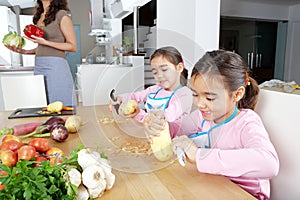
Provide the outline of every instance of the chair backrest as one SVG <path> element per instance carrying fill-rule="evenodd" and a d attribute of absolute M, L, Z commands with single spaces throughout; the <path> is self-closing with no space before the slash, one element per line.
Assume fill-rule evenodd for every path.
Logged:
<path fill-rule="evenodd" d="M 300 95 L 286 93 L 262 89 L 260 93 L 258 104 L 255 111 L 260 115 L 269 134 L 271 140 L 275 147 L 279 157 L 280 167 L 278 176 L 274 177 L 271 181 L 271 193 L 270 200 L 276 200 L 287 199 L 291 200 L 300 198 L 300 191 L 299 187 L 300 183 L 300 171 L 299 173 L 300 165 Z"/>
<path fill-rule="evenodd" d="M 23 76 L 17 75 L 15 76 L 4 76 L 0 77 L 1 85 L 2 89 L 3 97 L 4 110 L 14 110 L 18 108 L 26 108 L 43 107 L 47 106 L 47 101 L 44 77 L 43 75 L 25 75 Z"/>

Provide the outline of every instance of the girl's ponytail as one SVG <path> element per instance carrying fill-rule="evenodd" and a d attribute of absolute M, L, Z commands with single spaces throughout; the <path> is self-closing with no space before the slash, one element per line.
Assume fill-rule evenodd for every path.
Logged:
<path fill-rule="evenodd" d="M 257 83 L 253 78 L 249 77 L 247 82 L 246 83 L 245 92 L 244 96 L 238 103 L 238 108 L 246 108 L 254 110 L 258 100 L 259 90 L 258 84 Z"/>

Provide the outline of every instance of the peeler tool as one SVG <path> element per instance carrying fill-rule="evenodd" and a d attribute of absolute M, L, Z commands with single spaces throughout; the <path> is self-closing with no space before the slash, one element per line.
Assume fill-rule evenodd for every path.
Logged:
<path fill-rule="evenodd" d="M 117 100 L 114 94 L 115 90 L 116 89 L 112 89 L 110 93 L 110 97 L 113 102 L 116 102 Z M 119 110 L 120 104 L 116 104 L 115 106 L 114 104 L 114 107 L 116 111 L 117 114 L 119 114 Z"/>
<path fill-rule="evenodd" d="M 180 164 L 180 165 L 184 167 L 186 164 L 186 157 L 184 151 L 180 148 L 176 148 L 176 153 L 178 161 Z"/>

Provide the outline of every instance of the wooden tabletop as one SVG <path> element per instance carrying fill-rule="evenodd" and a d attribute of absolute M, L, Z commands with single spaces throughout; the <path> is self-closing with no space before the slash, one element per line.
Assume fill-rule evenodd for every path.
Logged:
<path fill-rule="evenodd" d="M 113 119 L 112 113 L 110 113 L 107 106 L 95 106 L 81 107 L 77 107 L 77 114 L 83 119 L 84 123 L 78 134 L 71 134 L 67 141 L 60 143 L 56 143 L 52 141 L 52 145 L 62 149 L 66 154 L 76 147 L 79 142 L 88 147 L 95 148 L 99 148 L 107 154 L 113 168 L 113 172 L 116 176 L 116 180 L 115 184 L 111 190 L 105 192 L 101 199 L 107 200 L 124 199 L 137 200 L 154 199 L 220 199 L 224 200 L 229 199 L 256 199 L 225 177 L 217 175 L 199 173 L 196 168 L 195 164 L 187 163 L 186 167 L 182 167 L 175 158 L 165 163 L 158 162 L 152 155 L 144 153 L 135 154 L 123 151 L 119 148 L 124 144 L 130 142 L 135 142 L 142 143 L 146 140 L 142 138 L 135 138 L 123 132 L 115 122 L 109 122 L 109 119 Z M 7 118 L 11 112 L 0 112 L 1 128 L 29 122 L 45 121 L 48 117 L 13 119 Z"/>

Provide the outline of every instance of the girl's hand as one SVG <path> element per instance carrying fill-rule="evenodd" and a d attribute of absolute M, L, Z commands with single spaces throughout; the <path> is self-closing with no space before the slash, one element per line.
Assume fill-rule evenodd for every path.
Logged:
<path fill-rule="evenodd" d="M 172 143 L 172 148 L 174 153 L 176 154 L 176 150 L 177 148 L 181 148 L 184 152 L 190 161 L 191 162 L 195 162 L 196 156 L 196 155 L 198 148 L 191 139 L 190 139 L 185 135 L 181 135 L 183 136 L 180 136 L 173 138 Z"/>
<path fill-rule="evenodd" d="M 121 104 L 119 108 L 119 113 L 122 117 L 129 118 L 133 118 L 140 112 L 140 108 L 137 106 L 134 111 L 133 113 L 129 114 L 126 115 L 126 113 L 125 115 L 123 111 L 122 113 L 122 105 L 123 105 L 125 104 Z"/>
<path fill-rule="evenodd" d="M 159 136 L 161 131 L 164 129 L 164 124 L 165 126 L 166 121 L 164 117 L 164 114 L 160 112 L 149 112 L 146 116 L 143 123 L 146 135 L 150 135 Z"/>

